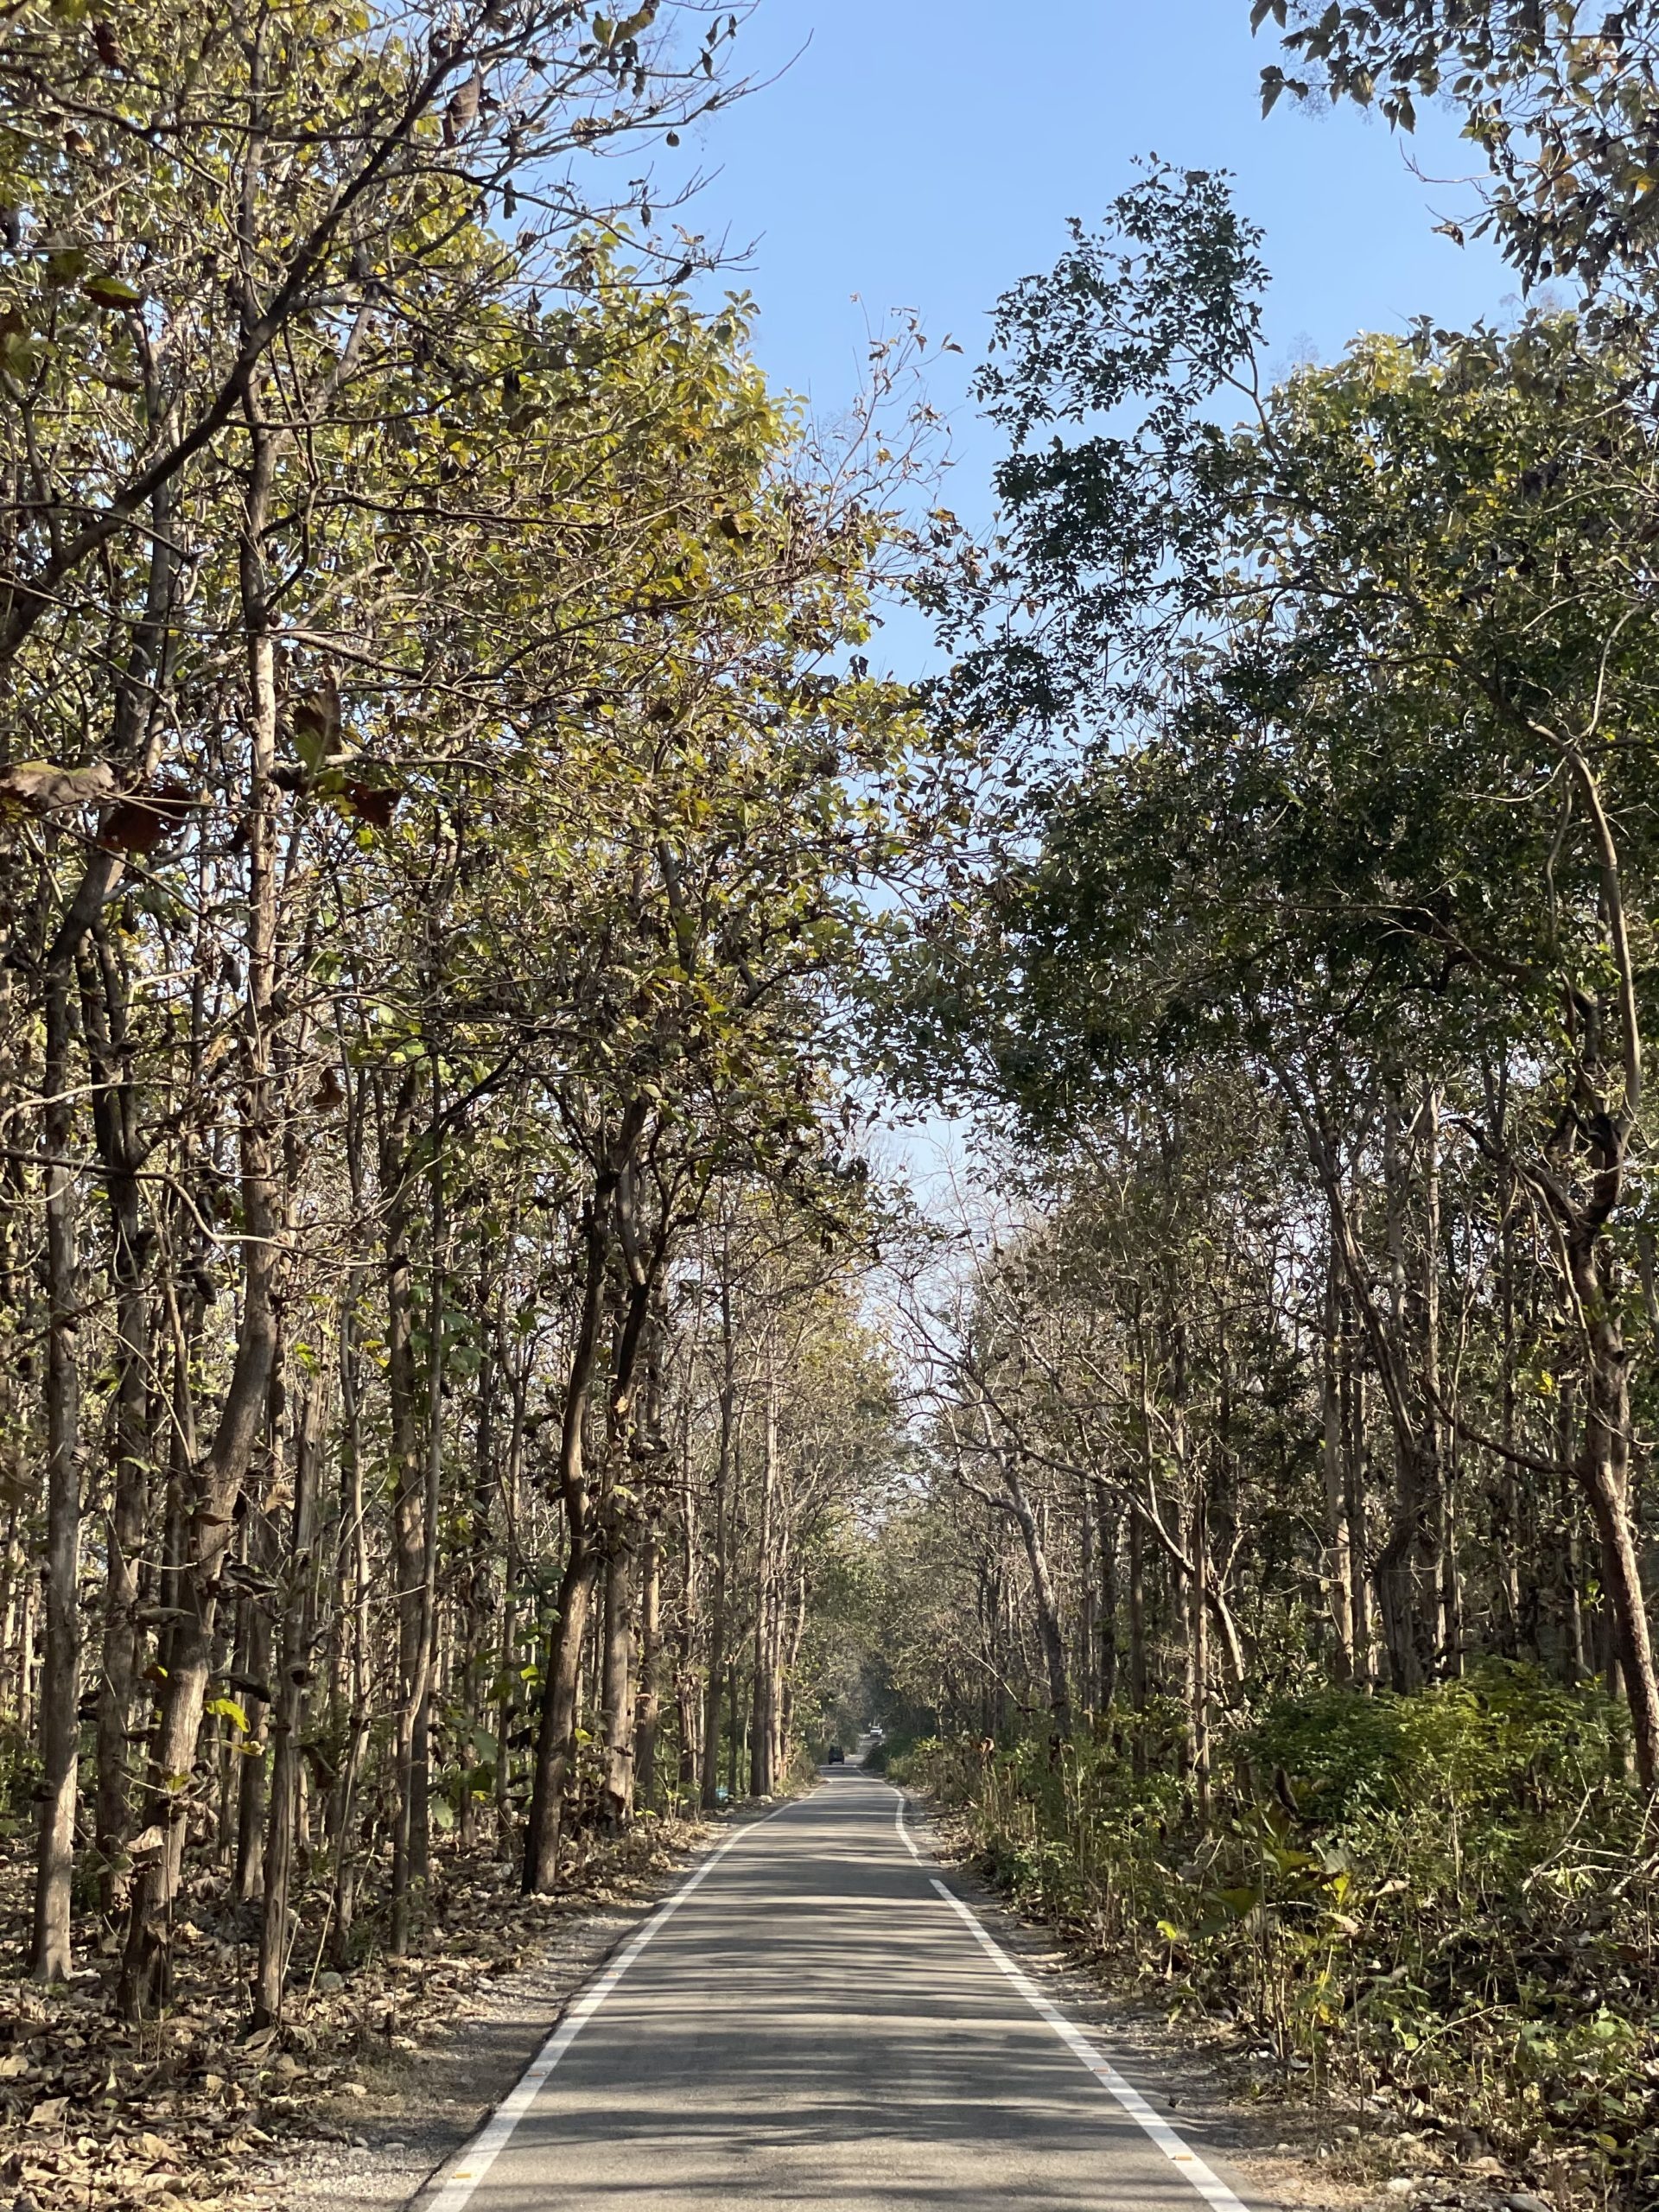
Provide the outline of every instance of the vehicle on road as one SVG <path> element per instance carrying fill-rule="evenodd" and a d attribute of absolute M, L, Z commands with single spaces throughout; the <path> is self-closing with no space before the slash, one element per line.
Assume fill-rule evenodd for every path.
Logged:
<path fill-rule="evenodd" d="M 844 1754 L 842 1747 L 837 1745 L 831 1745 L 827 1751 L 827 1764 L 844 1764 Z"/>

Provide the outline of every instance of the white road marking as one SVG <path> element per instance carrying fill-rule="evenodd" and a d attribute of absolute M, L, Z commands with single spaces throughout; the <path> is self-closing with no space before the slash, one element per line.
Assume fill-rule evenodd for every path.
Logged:
<path fill-rule="evenodd" d="M 456 2157 L 441 2188 L 422 2200 L 422 2212 L 461 2212 L 486 2175 L 550 2075 L 582 2031 L 652 1940 L 735 1846 L 760 1825 L 792 1808 L 787 1803 L 746 1826 L 715 1849 L 645 1923 L 601 1976 L 567 2010 L 543 2048 L 478 2135 Z"/>
<path fill-rule="evenodd" d="M 922 1855 L 908 1832 L 905 1821 L 906 1800 L 902 1791 L 896 1791 L 895 1826 L 896 1833 L 912 1859 L 918 1864 L 923 1863 Z"/>
<path fill-rule="evenodd" d="M 1179 2133 L 1040 1991 L 988 1933 L 972 1910 L 935 1876 L 931 1885 L 963 1919 L 974 1936 L 1022 1997 L 1143 2130 L 1215 2212 L 1248 2212 L 1240 2199 L 1186 2144 Z M 906 1824 L 906 1799 L 896 1785 L 887 1784 L 895 1789 L 895 1832 L 914 1861 L 925 1863 Z"/>
<path fill-rule="evenodd" d="M 421 2199 L 422 2212 L 462 2212 L 569 2048 L 647 1945 L 726 1856 L 752 1830 L 793 1808 L 785 1803 L 730 1837 L 707 1857 L 682 1886 L 655 1911 L 596 1981 L 571 2005 L 541 2052 L 478 2135 L 458 2154 L 441 2187 Z M 985 1930 L 972 1910 L 936 1877 L 931 1886 L 957 1913 L 1010 1983 L 1153 2141 L 1214 2212 L 1248 2212 L 1242 2201 L 1185 2143 L 1179 2133 L 1046 1998 Z M 895 1832 L 913 1860 L 925 1863 L 906 1825 L 904 1794 L 896 1789 Z"/>
<path fill-rule="evenodd" d="M 1135 2120 L 1214 2212 L 1248 2212 L 1242 2201 L 1186 2144 L 1178 2133 L 1039 1990 L 986 1931 L 973 1911 L 936 1877 L 931 1885 L 960 1916 L 984 1950 L 1028 2004 Z M 899 1833 L 909 1841 L 902 1827 L 902 1800 Z"/>

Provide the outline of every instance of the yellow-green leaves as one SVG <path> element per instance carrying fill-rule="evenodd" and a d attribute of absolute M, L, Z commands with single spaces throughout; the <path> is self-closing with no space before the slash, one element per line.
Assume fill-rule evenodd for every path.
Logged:
<path fill-rule="evenodd" d="M 85 278 L 80 284 L 81 292 L 97 305 L 112 310 L 122 310 L 138 305 L 142 296 L 134 286 L 107 272 L 99 272 Z"/>

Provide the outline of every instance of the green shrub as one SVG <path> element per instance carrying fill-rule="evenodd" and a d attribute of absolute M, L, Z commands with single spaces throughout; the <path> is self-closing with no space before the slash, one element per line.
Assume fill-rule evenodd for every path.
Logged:
<path fill-rule="evenodd" d="M 1594 1684 L 1565 1688 L 1529 1665 L 1492 1661 L 1411 1697 L 1318 1687 L 1281 1699 L 1234 1737 L 1235 1760 L 1218 1750 L 1208 1821 L 1176 1758 L 1181 1716 L 1108 1717 L 1090 1735 L 1056 1746 L 1041 1734 L 995 1749 L 974 1741 L 921 1741 L 902 1760 L 904 1777 L 961 1810 L 985 1871 L 1023 1904 L 1065 1923 L 1116 1967 L 1169 1996 L 1232 2018 L 1250 2040 L 1320 2082 L 1339 2076 L 1440 2109 L 1448 2126 L 1476 2130 L 1515 2153 L 1570 2145 L 1611 2205 L 1647 2203 L 1659 2172 L 1659 1866 L 1643 1805 L 1626 1777 L 1622 1718 Z"/>

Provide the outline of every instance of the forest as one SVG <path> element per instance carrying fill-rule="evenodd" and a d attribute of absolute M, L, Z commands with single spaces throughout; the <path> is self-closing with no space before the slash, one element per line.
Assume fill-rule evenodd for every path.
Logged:
<path fill-rule="evenodd" d="M 1524 2208 L 1646 2205 L 1659 2193 L 1659 1208 L 1646 1150 L 1659 979 L 1659 8 L 1535 0 L 1255 0 L 1262 108 L 1363 106 L 1408 140 L 1422 107 L 1450 108 L 1516 297 L 1502 321 L 1358 333 L 1338 359 L 1278 369 L 1265 333 L 1272 247 L 1226 175 L 1147 159 L 992 310 L 975 394 L 999 442 L 991 528 L 944 505 L 923 332 L 901 321 L 874 340 L 860 404 L 830 427 L 767 382 L 694 199 L 623 177 L 746 99 L 741 11 L 655 0 L 614 19 L 564 1 L 18 0 L 0 23 L 0 2171 L 21 2211 L 136 2212 L 187 2140 L 195 2177 L 171 2202 L 237 2206 L 240 2166 L 375 2040 L 416 2037 L 428 1995 L 518 1953 L 559 1900 L 807 1780 L 835 1740 L 933 1805 L 972 1860 L 1121 1986 L 1231 2029 L 1284 2094 L 1345 2084 L 1429 2144 L 1525 2171 Z M 949 1192 L 906 1172 L 906 1132 L 945 1120 L 972 1164 Z M 925 679 L 883 670 L 883 618 L 900 605 L 938 641 Z"/>

